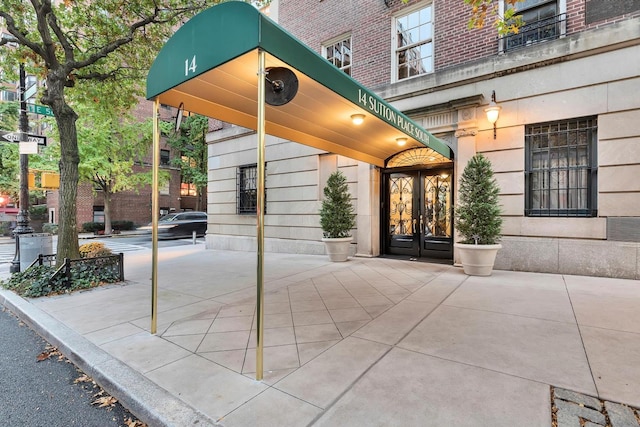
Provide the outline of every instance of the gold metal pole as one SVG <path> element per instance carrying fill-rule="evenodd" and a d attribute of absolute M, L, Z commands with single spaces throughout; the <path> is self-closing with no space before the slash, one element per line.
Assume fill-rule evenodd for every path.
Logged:
<path fill-rule="evenodd" d="M 261 381 L 263 378 L 263 344 L 264 296 L 263 290 L 264 274 L 263 270 L 264 262 L 264 219 L 265 187 L 265 95 L 265 52 L 259 49 L 258 56 L 258 97 L 257 130 L 258 143 L 257 152 L 257 268 L 257 303 L 256 313 L 257 319 L 256 323 L 257 329 L 256 358 L 256 380 Z"/>
<path fill-rule="evenodd" d="M 160 103 L 157 97 L 154 102 L 153 113 L 153 150 L 152 173 L 152 275 L 151 279 L 152 283 L 151 308 L 151 334 L 157 334 L 157 318 L 158 296 L 158 237 L 159 187 L 158 183 L 160 155 L 159 108 Z"/>

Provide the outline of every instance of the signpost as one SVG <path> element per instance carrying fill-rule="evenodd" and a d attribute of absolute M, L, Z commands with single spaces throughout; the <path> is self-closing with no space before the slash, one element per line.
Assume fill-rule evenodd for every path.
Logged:
<path fill-rule="evenodd" d="M 53 117 L 54 116 L 53 112 L 49 106 L 47 106 L 36 104 L 27 104 L 27 108 L 29 113 L 43 115 L 49 116 Z"/>
<path fill-rule="evenodd" d="M 21 132 L 16 132 L 0 131 L 0 142 L 12 142 L 17 143 L 21 142 L 22 134 Z M 42 146 L 46 146 L 46 137 L 44 136 L 32 134 L 26 134 L 27 138 L 26 139 L 27 142 L 36 143 Z"/>

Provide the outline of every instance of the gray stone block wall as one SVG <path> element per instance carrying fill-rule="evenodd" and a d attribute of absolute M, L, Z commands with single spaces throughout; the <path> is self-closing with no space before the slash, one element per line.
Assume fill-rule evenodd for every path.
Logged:
<path fill-rule="evenodd" d="M 495 269 L 506 270 L 540 272 L 561 274 L 582 275 L 630 279 L 640 279 L 640 243 L 632 242 L 619 242 L 582 239 L 542 238 L 504 236 L 501 242 L 503 247 L 498 253 L 496 260 Z"/>

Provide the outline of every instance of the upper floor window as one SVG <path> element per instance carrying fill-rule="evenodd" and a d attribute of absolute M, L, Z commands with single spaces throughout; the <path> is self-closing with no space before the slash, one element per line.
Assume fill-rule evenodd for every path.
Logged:
<path fill-rule="evenodd" d="M 197 189 L 195 185 L 196 184 L 190 183 L 182 182 L 180 192 L 181 196 L 197 196 Z"/>
<path fill-rule="evenodd" d="M 0 90 L 0 101 L 7 102 L 12 102 L 18 100 L 18 98 L 16 92 L 12 91 L 4 90 Z"/>
<path fill-rule="evenodd" d="M 160 151 L 160 165 L 166 166 L 170 165 L 170 150 L 162 149 Z"/>
<path fill-rule="evenodd" d="M 596 216 L 597 166 L 596 148 L 597 144 L 597 118 L 592 117 L 529 125 L 525 129 L 525 167 L 526 179 L 525 216 Z"/>
<path fill-rule="evenodd" d="M 408 13 L 397 16 L 394 20 L 394 37 L 393 46 L 394 50 L 393 61 L 393 79 L 397 81 L 416 76 L 433 72 L 434 63 L 433 32 L 433 5 L 429 4 L 418 9 L 413 9 Z"/>
<path fill-rule="evenodd" d="M 501 49 L 504 51 L 528 46 L 542 41 L 555 39 L 566 33 L 566 0 L 523 0 L 516 3 L 513 7 L 517 10 L 517 14 L 522 16 L 524 24 L 519 30 L 517 34 L 510 34 L 504 37 L 501 41 Z M 501 7 L 506 7 L 503 0 Z"/>
<path fill-rule="evenodd" d="M 352 60 L 351 37 L 350 35 L 345 35 L 326 43 L 322 47 L 322 53 L 325 58 L 334 65 L 349 75 L 351 75 Z"/>

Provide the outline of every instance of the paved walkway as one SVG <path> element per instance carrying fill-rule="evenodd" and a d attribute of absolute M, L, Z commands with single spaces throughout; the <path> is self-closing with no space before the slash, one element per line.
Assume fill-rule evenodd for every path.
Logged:
<path fill-rule="evenodd" d="M 345 263 L 331 263 L 323 256 L 267 254 L 265 262 L 265 318 L 264 381 L 255 381 L 255 253 L 205 250 L 203 245 L 160 249 L 158 334 L 150 335 L 150 250 L 125 253 L 125 283 L 68 295 L 25 301 L 6 291 L 0 291 L 0 302 L 18 313 L 150 425 L 303 426 L 550 426 L 553 418 L 560 427 L 577 426 L 588 417 L 574 407 L 586 409 L 572 396 L 597 397 L 604 425 L 624 426 L 611 412 L 620 409 L 632 421 L 637 415 L 631 407 L 640 407 L 640 282 L 631 280 L 495 271 L 491 278 L 468 277 L 457 267 L 380 258 L 353 258 Z"/>

